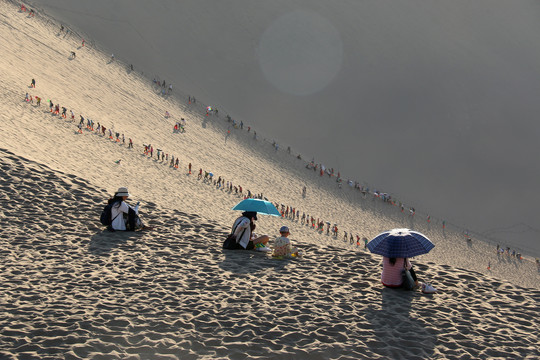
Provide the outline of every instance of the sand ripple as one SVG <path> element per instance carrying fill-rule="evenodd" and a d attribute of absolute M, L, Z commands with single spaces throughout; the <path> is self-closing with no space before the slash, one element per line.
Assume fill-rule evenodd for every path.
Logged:
<path fill-rule="evenodd" d="M 55 171 L 1 149 L 0 174 L 2 178 L 0 197 L 2 226 L 0 240 L 0 307 L 0 358 L 134 359 L 261 358 L 357 359 L 362 358 L 422 359 L 427 358 L 539 358 L 539 328 L 537 323 L 540 291 L 520 287 L 473 272 L 429 263 L 417 263 L 417 274 L 436 283 L 441 292 L 433 296 L 382 288 L 379 282 L 380 266 L 377 258 L 333 248 L 305 245 L 306 258 L 295 261 L 278 261 L 258 253 L 221 251 L 220 242 L 228 228 L 228 224 L 204 223 L 197 215 L 164 208 L 140 198 L 146 222 L 157 225 L 159 231 L 139 233 L 104 232 L 98 225 L 98 217 L 107 195 L 104 190 L 93 187 L 90 181 Z"/>

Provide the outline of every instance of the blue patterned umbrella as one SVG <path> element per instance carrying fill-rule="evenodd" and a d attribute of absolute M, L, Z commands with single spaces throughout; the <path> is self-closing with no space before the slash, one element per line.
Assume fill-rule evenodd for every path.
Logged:
<path fill-rule="evenodd" d="M 427 253 L 435 246 L 426 236 L 418 232 L 407 229 L 394 229 L 382 233 L 377 236 L 368 243 L 367 247 L 372 253 L 381 255 L 390 258 L 408 258 Z"/>
<path fill-rule="evenodd" d="M 260 214 L 264 214 L 276 216 L 281 216 L 281 215 L 274 205 L 271 202 L 259 199 L 246 198 L 248 199 L 243 200 L 232 208 L 232 210 L 239 210 L 256 212 Z"/>

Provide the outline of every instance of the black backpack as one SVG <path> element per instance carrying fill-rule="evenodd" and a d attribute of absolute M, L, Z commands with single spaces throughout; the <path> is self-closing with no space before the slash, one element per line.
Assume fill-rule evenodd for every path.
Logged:
<path fill-rule="evenodd" d="M 112 221 L 115 219 L 112 219 L 112 208 L 115 203 L 116 205 L 116 202 L 112 202 L 107 205 L 106 205 L 101 214 L 100 218 L 100 222 L 110 230 L 112 230 Z"/>
<path fill-rule="evenodd" d="M 237 239 L 235 235 L 234 234 L 240 222 L 234 226 L 234 227 L 231 233 L 231 234 L 228 235 L 223 244 L 223 249 L 234 250 L 239 249 L 243 249 L 241 245 L 237 243 Z M 244 233 L 247 229 L 244 229 L 242 233 L 240 234 L 239 238 L 243 238 L 242 237 Z"/>

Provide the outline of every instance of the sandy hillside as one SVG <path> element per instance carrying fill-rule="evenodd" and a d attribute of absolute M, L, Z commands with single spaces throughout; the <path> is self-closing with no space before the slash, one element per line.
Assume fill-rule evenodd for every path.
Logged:
<path fill-rule="evenodd" d="M 437 245 L 433 252 L 424 258 L 431 261 L 465 268 L 508 279 L 522 285 L 539 286 L 537 270 L 532 262 L 521 262 L 506 256 L 498 258 L 494 250 L 495 244 L 467 243 L 458 231 L 442 231 L 440 222 L 427 223 L 420 215 L 414 219 L 392 207 L 370 197 L 366 199 L 358 192 L 346 186 L 340 191 L 333 179 L 318 176 L 304 167 L 305 163 L 282 151 L 275 152 L 260 133 L 256 141 L 251 131 L 235 129 L 227 136 L 228 123 L 224 116 L 205 116 L 205 104 L 187 104 L 187 96 L 176 89 L 177 96 L 162 96 L 152 82 L 130 71 L 125 64 L 110 63 L 109 56 L 87 47 L 82 48 L 78 38 L 72 33 L 62 35 L 52 19 L 30 18 L 12 8 L 3 15 L 2 31 L 7 35 L 0 42 L 4 58 L 0 66 L 4 80 L 1 85 L 6 109 L 1 116 L 0 132 L 6 149 L 67 173 L 76 174 L 101 187 L 110 194 L 121 186 L 128 186 L 134 199 L 143 201 L 150 201 L 169 207 L 196 213 L 203 218 L 216 221 L 228 229 L 236 214 L 229 209 L 239 200 L 238 196 L 200 182 L 195 176 L 187 176 L 187 164 L 192 163 L 194 174 L 201 168 L 242 186 L 244 192 L 261 193 L 272 201 L 292 206 L 310 215 L 339 225 L 340 230 L 370 239 L 380 232 L 395 227 L 410 227 L 426 233 Z M 133 150 L 86 129 L 80 134 L 75 130 L 80 116 L 100 123 L 134 141 Z M 318 234 L 307 227 L 290 223 L 295 240 L 319 244 L 333 244 L 350 249 L 349 242 Z M 181 159 L 179 170 L 171 169 L 168 164 L 143 155 L 143 144 L 149 144 Z M 74 111 L 76 122 L 71 122 L 50 114 L 47 103 L 49 99 Z M 283 222 L 275 218 L 264 217 L 259 220 L 259 231 L 274 235 Z M 182 116 L 187 120 L 187 133 L 173 134 L 173 126 Z M 26 91 L 43 99 L 41 107 L 24 102 Z M 300 191 L 303 185 L 308 186 L 308 196 L 303 198 Z M 35 89 L 28 88 L 33 77 L 38 84 Z M 70 51 L 77 51 L 76 59 L 69 59 Z M 166 120 L 164 111 L 169 111 L 172 117 Z M 95 221 L 97 215 L 89 215 L 88 221 Z M 120 167 L 114 162 L 121 159 Z M 491 271 L 486 270 L 491 261 Z"/>
<path fill-rule="evenodd" d="M 163 97 L 151 82 L 92 48 L 83 47 L 74 35 L 60 34 L 54 20 L 27 16 L 10 3 L 0 1 L 0 67 L 2 103 L 0 122 L 2 184 L 0 216 L 4 225 L 0 232 L 1 280 L 5 287 L 0 299 L 4 311 L 0 313 L 1 349 L 3 357 L 57 357 L 65 352 L 71 357 L 163 358 L 170 357 L 282 357 L 359 358 L 494 357 L 509 358 L 538 357 L 538 325 L 531 320 L 538 317 L 539 275 L 533 262 L 495 254 L 494 245 L 476 240 L 468 244 L 459 232 L 403 215 L 395 208 L 346 187 L 339 191 L 334 180 L 306 171 L 303 162 L 281 151 L 274 152 L 261 133 L 256 141 L 246 130 L 230 129 L 223 115 L 205 117 L 204 104 L 188 104 L 182 93 Z M 317 232 L 295 221 L 265 216 L 259 218 L 257 231 L 274 236 L 282 224 L 290 225 L 293 241 L 307 251 L 303 261 L 278 262 L 259 254 L 222 252 L 220 243 L 237 214 L 229 209 L 242 198 L 186 173 L 191 161 L 195 175 L 200 167 L 278 203 L 288 204 L 319 218 L 338 223 L 341 229 L 369 239 L 385 229 L 406 226 L 425 232 L 437 245 L 431 253 L 414 260 L 420 280 L 429 280 L 442 292 L 435 296 L 383 290 L 379 282 L 380 259 L 347 242 Z M 107 197 L 119 187 L 128 185 L 133 201 L 141 201 L 141 212 L 146 222 L 158 226 L 155 232 L 125 234 L 104 232 L 97 219 Z M 134 150 L 85 128 L 80 135 L 76 127 L 80 114 L 134 140 Z M 144 143 L 180 158 L 179 169 L 142 153 Z M 76 122 L 50 113 L 46 102 L 50 100 L 75 111 Z M 187 121 L 186 134 L 173 133 L 173 124 L 183 116 Z M 306 199 L 300 194 L 303 184 L 309 189 Z M 34 98 L 34 104 L 24 101 L 26 92 Z M 36 89 L 28 87 L 32 78 L 36 79 Z M 42 98 L 41 107 L 36 104 L 35 95 Z M 69 59 L 70 51 L 76 51 L 76 59 Z"/>
<path fill-rule="evenodd" d="M 212 246 L 212 239 L 226 235 L 221 225 L 201 219 L 198 214 L 146 203 L 151 213 L 146 219 L 159 227 L 162 231 L 137 233 L 105 232 L 94 223 L 84 225 L 87 214 L 101 207 L 103 190 L 76 176 L 60 172 L 1 149 L 0 174 L 4 180 L 0 200 L 2 220 L 14 226 L 4 227 L 0 241 L 0 280 L 3 285 L 0 301 L 0 357 L 7 359 L 166 359 L 231 358 L 322 359 L 531 358 L 539 358 L 537 313 L 540 291 L 520 287 L 479 274 L 433 263 L 417 264 L 417 271 L 432 279 L 442 291 L 437 296 L 382 288 L 376 276 L 380 266 L 377 258 L 332 247 L 304 245 L 306 256 L 301 260 L 279 261 L 255 252 L 224 251 Z M 51 221 L 53 211 L 61 221 Z"/>
<path fill-rule="evenodd" d="M 280 143 L 339 170 L 344 175 L 391 193 L 419 210 L 476 231 L 540 257 L 540 230 L 538 226 L 540 195 L 536 190 L 540 166 L 528 160 L 540 152 L 540 146 L 536 139 L 540 130 L 535 114 L 540 113 L 540 79 L 530 75 L 540 73 L 540 47 L 536 38 L 540 30 L 536 2 L 509 2 L 505 0 L 447 1 L 344 1 L 330 7 L 327 0 L 250 1 L 240 0 L 225 3 L 205 0 L 164 1 L 149 3 L 145 0 L 30 0 L 41 11 L 45 11 L 88 40 L 148 74 L 160 76 L 175 86 L 238 118 L 256 125 L 257 130 L 277 138 Z"/>

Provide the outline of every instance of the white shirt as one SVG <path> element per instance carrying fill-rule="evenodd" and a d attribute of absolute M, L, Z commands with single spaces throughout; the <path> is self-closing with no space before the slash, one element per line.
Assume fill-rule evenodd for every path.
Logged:
<path fill-rule="evenodd" d="M 112 228 L 119 231 L 126 231 L 126 219 L 124 219 L 124 214 L 128 214 L 130 207 L 138 214 L 139 205 L 136 205 L 135 208 L 128 205 L 124 200 L 120 202 L 113 205 L 111 210 Z"/>
<path fill-rule="evenodd" d="M 236 225 L 236 229 L 234 234 L 237 236 L 236 242 L 240 244 L 244 249 L 246 248 L 251 237 L 250 221 L 251 220 L 246 217 L 243 216 L 238 219 L 234 222 L 233 229 Z M 242 232 L 244 232 L 241 238 L 238 238 Z"/>

